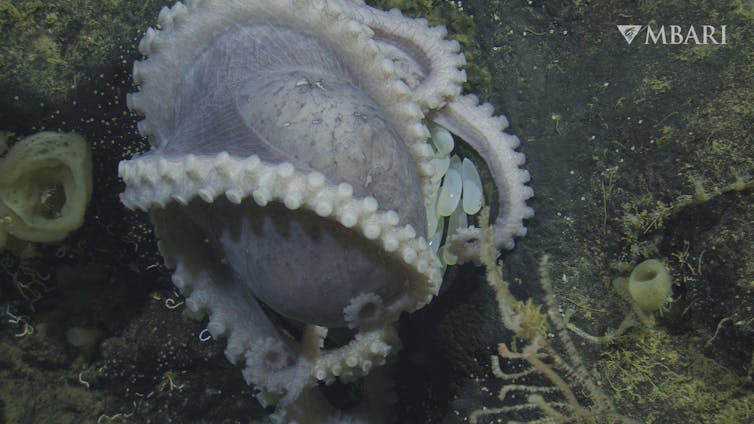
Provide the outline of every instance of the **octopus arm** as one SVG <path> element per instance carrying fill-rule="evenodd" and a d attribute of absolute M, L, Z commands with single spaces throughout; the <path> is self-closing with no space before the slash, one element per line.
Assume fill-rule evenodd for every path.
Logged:
<path fill-rule="evenodd" d="M 444 39 L 448 32 L 444 26 L 429 27 L 426 19 L 405 17 L 398 9 L 384 11 L 365 6 L 360 6 L 352 4 L 347 13 L 354 19 L 368 26 L 374 33 L 374 39 L 384 54 L 394 62 L 401 77 L 413 91 L 413 98 L 425 111 L 440 108 L 450 99 L 460 95 L 466 75 L 462 68 L 466 63 L 464 55 L 460 51 L 460 44 L 455 40 Z"/>
<path fill-rule="evenodd" d="M 159 247 L 166 259 L 166 264 L 174 269 L 172 280 L 185 296 L 187 308 L 195 313 L 209 312 L 208 332 L 215 338 L 227 337 L 228 343 L 225 354 L 232 363 L 237 363 L 244 355 L 248 364 L 243 374 L 248 383 L 254 383 L 261 390 L 282 395 L 284 400 L 291 401 L 297 397 L 309 382 L 312 365 L 307 355 L 299 355 L 291 344 L 291 340 L 276 329 L 254 297 L 239 284 L 234 283 L 234 275 L 204 250 L 199 231 L 186 231 L 195 228 L 195 224 L 188 214 L 180 213 L 175 205 L 171 205 L 166 209 L 156 209 L 152 213 L 156 234 L 159 239 Z"/>
<path fill-rule="evenodd" d="M 492 108 L 489 104 L 479 105 L 476 97 L 472 95 L 465 95 L 449 103 L 433 115 L 432 119 L 468 144 L 484 159 L 493 178 L 499 196 L 498 213 L 494 223 L 496 244 L 498 248 L 512 249 L 515 245 L 514 237 L 526 235 L 526 228 L 523 224 L 523 220 L 533 217 L 533 209 L 526 205 L 526 200 L 534 195 L 533 190 L 525 184 L 531 179 L 528 171 L 518 168 L 525 163 L 525 155 L 514 150 L 521 144 L 518 138 L 503 131 L 507 124 L 505 117 L 492 117 Z"/>

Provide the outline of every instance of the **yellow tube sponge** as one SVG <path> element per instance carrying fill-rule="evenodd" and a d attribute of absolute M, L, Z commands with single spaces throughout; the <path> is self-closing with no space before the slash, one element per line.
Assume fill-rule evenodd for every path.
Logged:
<path fill-rule="evenodd" d="M 633 269 L 628 281 L 628 292 L 633 300 L 644 312 L 649 313 L 655 312 L 663 306 L 668 300 L 671 294 L 672 279 L 667 269 L 661 261 L 654 259 L 650 259 L 642 262 Z"/>
<path fill-rule="evenodd" d="M 0 159 L 0 248 L 4 246 L 8 234 L 20 239 L 33 242 L 52 242 L 62 240 L 71 232 L 79 228 L 83 222 L 84 214 L 92 193 L 92 161 L 90 148 L 82 136 L 72 133 L 40 132 L 24 139 L 13 146 L 5 158 Z"/>

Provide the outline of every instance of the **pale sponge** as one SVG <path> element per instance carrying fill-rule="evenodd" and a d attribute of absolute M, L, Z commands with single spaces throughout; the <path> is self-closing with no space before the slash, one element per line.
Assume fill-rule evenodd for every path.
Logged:
<path fill-rule="evenodd" d="M 6 244 L 8 234 L 19 239 L 34 242 L 50 242 L 59 241 L 81 226 L 87 205 L 91 197 L 92 187 L 92 163 L 91 152 L 87 143 L 81 136 L 73 133 L 40 132 L 26 138 L 15 144 L 4 158 L 0 159 L 0 249 Z"/>
<path fill-rule="evenodd" d="M 672 279 L 668 271 L 662 262 L 655 259 L 650 259 L 642 262 L 633 269 L 628 281 L 628 292 L 633 300 L 644 312 L 651 313 L 656 311 L 662 307 L 668 300 L 671 294 Z"/>

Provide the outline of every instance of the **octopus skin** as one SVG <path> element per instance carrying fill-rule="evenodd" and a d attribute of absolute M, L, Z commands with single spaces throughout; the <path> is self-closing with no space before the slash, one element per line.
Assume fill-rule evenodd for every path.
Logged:
<path fill-rule="evenodd" d="M 279 406 L 284 422 L 324 422 L 324 417 L 344 416 L 339 410 L 309 406 L 318 397 L 316 383 L 349 382 L 367 375 L 400 346 L 393 324 L 401 314 L 423 308 L 437 293 L 442 280 L 442 262 L 426 241 L 427 223 L 424 199 L 436 179 L 427 123 L 440 124 L 479 152 L 492 172 L 500 199 L 496 221 L 496 243 L 502 248 L 512 248 L 514 237 L 526 234 L 523 221 L 534 213 L 525 203 L 532 194 L 516 137 L 502 132 L 508 123 L 474 97 L 461 94 L 464 59 L 456 42 L 446 40 L 444 27 L 429 27 L 425 20 L 405 18 L 398 11 L 382 12 L 357 1 L 315 0 L 193 0 L 161 10 L 158 30 L 149 28 L 138 46 L 145 58 L 134 64 L 133 77 L 140 90 L 127 96 L 128 108 L 145 116 L 137 128 L 153 145 L 150 150 L 120 163 L 119 172 L 127 187 L 121 198 L 125 206 L 150 213 L 159 248 L 190 310 L 209 314 L 207 329 L 213 337 L 227 337 L 226 355 L 232 363 L 244 363 L 243 377 L 259 391 L 258 399 Z M 472 249 L 465 254 L 473 260 L 475 228 L 469 228 L 455 241 Z"/>

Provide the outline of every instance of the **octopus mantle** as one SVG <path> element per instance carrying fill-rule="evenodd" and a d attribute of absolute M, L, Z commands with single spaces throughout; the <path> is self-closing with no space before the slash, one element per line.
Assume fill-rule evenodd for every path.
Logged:
<path fill-rule="evenodd" d="M 128 96 L 128 108 L 144 115 L 138 130 L 151 141 L 152 150 L 120 163 L 119 173 L 127 185 L 121 201 L 129 208 L 150 211 L 160 249 L 189 310 L 209 313 L 208 331 L 215 337 L 228 337 L 226 355 L 233 364 L 245 358 L 244 377 L 258 388 L 261 399 L 287 407 L 315 395 L 316 382 L 353 381 L 383 362 L 399 343 L 392 325 L 401 313 L 423 307 L 438 292 L 443 268 L 434 248 L 428 245 L 425 199 L 437 186 L 440 176 L 432 160 L 437 152 L 428 141 L 427 124 L 440 125 L 475 149 L 487 163 L 498 192 L 496 240 L 500 247 L 513 248 L 513 237 L 526 234 L 522 221 L 533 214 L 524 201 L 532 196 L 522 154 L 515 152 L 519 139 L 502 131 L 508 125 L 504 117 L 492 117 L 492 107 L 460 94 L 465 60 L 456 42 L 444 39 L 444 27 L 428 27 L 425 20 L 404 18 L 398 11 L 382 12 L 355 1 L 315 0 L 194 0 L 161 10 L 159 17 L 160 30 L 148 29 L 138 48 L 146 58 L 134 64 L 133 77 L 141 90 Z M 474 259 L 476 229 L 470 226 L 448 241 L 463 259 Z"/>

